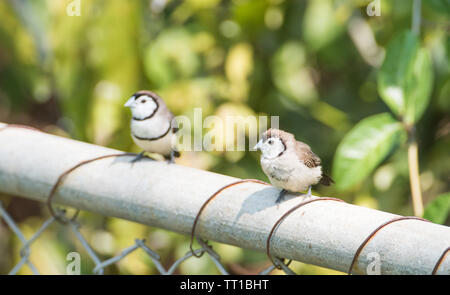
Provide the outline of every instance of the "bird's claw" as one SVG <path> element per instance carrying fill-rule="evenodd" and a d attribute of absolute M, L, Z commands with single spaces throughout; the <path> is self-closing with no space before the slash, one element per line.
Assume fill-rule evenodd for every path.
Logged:
<path fill-rule="evenodd" d="M 144 153 L 145 153 L 144 151 L 140 153 L 132 160 L 131 161 L 132 165 L 133 164 L 140 160 L 144 157 Z"/>
<path fill-rule="evenodd" d="M 309 186 L 308 191 L 307 193 L 302 195 L 304 198 L 304 199 L 308 199 L 312 197 L 311 186 Z"/>
<path fill-rule="evenodd" d="M 308 197 L 308 198 L 312 196 L 311 190 L 311 186 L 309 186 L 308 191 L 306 196 Z"/>
<path fill-rule="evenodd" d="M 284 197 L 287 193 L 288 192 L 284 189 L 282 190 L 281 190 L 277 199 L 275 202 L 277 204 L 281 203 L 284 199 Z"/>
<path fill-rule="evenodd" d="M 169 153 L 171 154 L 167 157 L 166 158 L 168 164 L 172 164 L 175 163 L 175 157 L 176 151 L 173 150 Z"/>

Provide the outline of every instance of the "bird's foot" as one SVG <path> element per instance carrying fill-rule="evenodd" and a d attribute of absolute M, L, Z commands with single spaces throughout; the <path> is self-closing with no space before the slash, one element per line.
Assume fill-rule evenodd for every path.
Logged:
<path fill-rule="evenodd" d="M 168 163 L 171 164 L 175 163 L 175 159 L 176 157 L 180 157 L 180 152 L 175 150 L 173 150 L 171 151 L 169 156 L 165 157 Z"/>
<path fill-rule="evenodd" d="M 302 195 L 304 199 L 308 199 L 312 197 L 311 186 L 309 186 L 308 191 L 307 193 Z"/>
<path fill-rule="evenodd" d="M 137 155 L 132 161 L 131 159 L 131 163 L 133 164 L 140 160 L 144 157 L 145 157 L 145 151 L 143 151 Z"/>
<path fill-rule="evenodd" d="M 284 189 L 283 188 L 280 192 L 278 197 L 275 203 L 278 204 L 284 200 L 284 196 L 288 193 L 288 191 Z"/>

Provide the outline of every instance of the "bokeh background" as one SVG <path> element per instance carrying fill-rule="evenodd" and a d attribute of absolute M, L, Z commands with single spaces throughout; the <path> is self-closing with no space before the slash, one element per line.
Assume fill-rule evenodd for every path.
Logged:
<path fill-rule="evenodd" d="M 381 1 L 381 16 L 367 16 L 366 8 L 370 1 L 356 0 L 233 0 L 183 0 L 81 0 L 81 16 L 69 16 L 66 11 L 69 0 L 0 0 L 0 122 L 27 124 L 51 133 L 126 151 L 140 152 L 130 139 L 129 125 L 130 113 L 122 104 L 138 89 L 150 89 L 162 96 L 175 115 L 193 116 L 194 107 L 202 108 L 203 116 L 252 115 L 280 116 L 280 128 L 294 133 L 297 138 L 309 144 L 322 159 L 325 171 L 330 173 L 336 148 L 346 133 L 362 118 L 389 110 L 378 95 L 376 73 L 383 60 L 387 43 L 398 33 L 411 28 L 412 1 Z M 430 105 L 417 126 L 420 163 L 420 175 L 425 205 L 442 193 L 450 190 L 450 94 L 449 61 L 450 54 L 448 1 L 424 1 L 422 12 L 421 42 L 432 53 L 434 80 Z M 166 266 L 188 251 L 188 237 L 174 233 L 118 219 L 83 212 L 80 217 L 81 231 L 103 259 L 114 256 L 138 238 L 147 238 L 149 245 L 161 255 Z M 344 191 L 331 188 L 316 187 L 318 194 L 339 197 L 352 203 L 404 215 L 412 215 L 407 158 L 404 147 L 400 147 L 360 184 Z M 43 274 L 65 274 L 67 253 L 76 250 L 82 255 L 82 273 L 92 273 L 93 264 L 67 228 L 55 224 L 33 245 L 31 259 Z M 248 152 L 185 152 L 177 163 L 237 177 L 267 179 L 260 169 L 258 153 Z M 0 198 L 26 235 L 31 236 L 49 215 L 44 205 L 0 193 Z M 227 268 L 234 274 L 255 273 L 269 264 L 264 254 L 221 244 L 213 244 Z M 7 273 L 19 260 L 20 242 L 2 222 L 0 226 L 0 273 Z M 137 251 L 106 271 L 111 274 L 150 274 L 157 273 L 149 258 Z M 184 274 L 217 274 L 214 264 L 205 258 L 187 260 L 178 270 Z M 300 274 L 333 274 L 338 272 L 296 262 L 291 267 Z M 31 271 L 25 266 L 20 273 L 27 274 Z"/>

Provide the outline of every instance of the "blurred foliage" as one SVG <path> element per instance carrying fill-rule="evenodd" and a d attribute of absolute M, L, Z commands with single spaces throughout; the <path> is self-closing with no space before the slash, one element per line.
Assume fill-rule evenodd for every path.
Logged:
<path fill-rule="evenodd" d="M 450 209 L 450 193 L 446 193 L 439 196 L 429 203 L 424 213 L 424 218 L 425 218 L 433 222 L 443 224 L 446 220 L 449 215 Z"/>
<path fill-rule="evenodd" d="M 358 143 L 356 151 L 365 160 L 354 164 L 337 160 L 333 165 L 349 165 L 350 175 L 336 175 L 339 196 L 334 188 L 315 187 L 319 194 L 340 197 L 349 202 L 404 215 L 411 215 L 408 165 L 398 125 L 387 113 L 404 114 L 409 122 L 416 122 L 420 156 L 420 179 L 428 214 L 439 216 L 434 221 L 445 223 L 445 213 L 433 213 L 445 206 L 436 197 L 450 190 L 450 79 L 449 0 L 423 1 L 421 37 L 410 36 L 412 1 L 381 1 L 381 17 L 366 16 L 367 0 L 190 0 L 186 1 L 164 0 L 81 0 L 81 16 L 67 16 L 66 9 L 71 0 L 0 1 L 0 122 L 30 124 L 52 133 L 128 151 L 139 151 L 130 138 L 128 121 L 131 115 L 122 105 L 137 89 L 150 89 L 161 95 L 175 114 L 193 118 L 194 108 L 201 107 L 203 116 L 252 115 L 279 115 L 281 128 L 295 134 L 298 139 L 307 142 L 321 158 L 326 172 L 330 171 L 336 149 L 344 136 Z M 188 251 L 187 237 L 114 218 L 98 216 L 85 212 L 80 217 L 83 234 L 104 259 L 110 257 L 143 236 L 168 264 Z M 81 252 L 83 273 L 91 273 L 94 265 L 65 228 L 55 225 L 33 246 L 32 259 L 43 273 L 65 273 L 65 254 L 74 250 Z M 238 177 L 266 179 L 259 166 L 259 154 L 250 152 L 184 152 L 178 163 Z M 225 245 L 215 244 L 225 263 L 235 273 L 255 272 L 267 265 L 266 255 Z M 39 205 L 13 198 L 7 207 L 29 237 L 49 214 Z M 0 229 L 0 273 L 7 273 L 19 258 L 20 243 L 2 223 Z M 108 273 L 137 274 L 157 273 L 147 256 L 136 252 L 109 269 Z M 203 258 L 184 262 L 180 268 L 181 273 L 216 273 L 213 263 Z M 302 274 L 326 274 L 335 271 L 293 262 L 293 269 Z M 429 99 L 417 109 L 406 101 L 400 105 L 396 99 L 399 92 L 407 99 L 428 95 Z M 379 128 L 366 125 L 368 120 L 387 121 L 392 128 Z M 386 53 L 385 64 L 367 63 L 372 55 Z M 355 132 L 363 134 L 374 136 L 361 142 Z M 353 31 L 350 24 L 356 20 L 368 29 L 359 26 Z M 385 89 L 394 82 L 398 92 Z M 234 140 L 224 135 L 222 144 Z M 26 266 L 21 273 L 30 273 Z"/>
<path fill-rule="evenodd" d="M 404 143 L 407 138 L 411 141 L 415 141 L 415 123 L 419 120 L 428 106 L 433 83 L 433 74 L 430 56 L 428 50 L 419 48 L 419 41 L 417 35 L 412 32 L 406 32 L 399 35 L 389 44 L 385 58 L 378 74 L 378 90 L 381 97 L 393 113 L 397 116 L 398 120 L 385 113 L 368 117 L 358 123 L 341 142 L 338 147 L 334 160 L 333 175 L 336 180 L 337 187 L 341 189 L 347 189 L 366 178 L 400 143 Z"/>

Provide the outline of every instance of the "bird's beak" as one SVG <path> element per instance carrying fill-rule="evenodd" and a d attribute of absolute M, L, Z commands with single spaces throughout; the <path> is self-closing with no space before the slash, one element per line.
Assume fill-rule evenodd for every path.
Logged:
<path fill-rule="evenodd" d="M 133 95 L 132 97 L 130 97 L 128 101 L 123 105 L 126 107 L 132 107 L 134 106 L 135 98 Z"/>
<path fill-rule="evenodd" d="M 260 148 L 262 144 L 262 140 L 260 140 L 253 148 L 253 150 L 260 150 Z"/>

